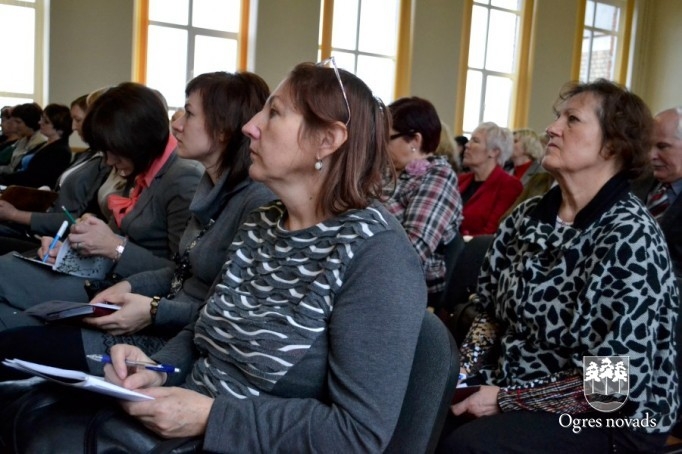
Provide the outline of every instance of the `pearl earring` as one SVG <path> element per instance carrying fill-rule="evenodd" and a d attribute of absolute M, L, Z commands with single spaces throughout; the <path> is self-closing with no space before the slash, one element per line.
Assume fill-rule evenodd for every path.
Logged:
<path fill-rule="evenodd" d="M 321 159 L 318 159 L 315 163 L 314 167 L 316 171 L 321 171 L 323 167 L 323 164 Z"/>
<path fill-rule="evenodd" d="M 416 150 L 415 147 L 411 147 L 411 151 L 413 154 Z"/>

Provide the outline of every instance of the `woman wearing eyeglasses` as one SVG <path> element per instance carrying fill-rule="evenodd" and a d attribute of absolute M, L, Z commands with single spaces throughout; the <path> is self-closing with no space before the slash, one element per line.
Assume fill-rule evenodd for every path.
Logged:
<path fill-rule="evenodd" d="M 85 360 L 87 354 L 107 354 L 111 345 L 121 342 L 140 346 L 147 354 L 152 354 L 164 345 L 165 341 L 194 320 L 225 260 L 227 249 L 246 215 L 275 197 L 265 186 L 248 178 L 249 141 L 240 128 L 262 108 L 269 93 L 268 85 L 254 73 L 234 73 L 217 72 L 199 75 L 187 84 L 186 112 L 172 123 L 173 132 L 178 141 L 178 155 L 201 163 L 206 170 L 198 186 L 190 207 L 192 215 L 179 244 L 179 251 L 174 268 L 163 268 L 133 275 L 98 294 L 91 302 L 106 302 L 121 305 L 121 309 L 110 315 L 85 319 L 88 329 L 52 325 L 11 330 L 0 333 L 0 357 L 16 357 L 65 368 L 87 370 L 102 375 L 102 363 Z M 1 368 L 0 378 L 6 380 L 17 374 L 6 368 Z"/>
<path fill-rule="evenodd" d="M 428 306 L 437 310 L 445 283 L 445 261 L 443 251 L 445 247 L 457 234 L 462 217 L 462 204 L 457 185 L 457 178 L 446 157 L 433 155 L 440 142 L 441 124 L 434 106 L 427 100 L 416 97 L 398 99 L 388 107 L 392 116 L 392 125 L 388 149 L 397 175 L 397 183 L 386 185 L 385 194 L 389 199 L 384 204 L 402 225 L 414 247 L 420 256 L 429 293 Z"/>
<path fill-rule="evenodd" d="M 297 65 L 243 130 L 251 139 L 251 177 L 269 187 L 281 199 L 253 212 L 237 232 L 219 279 L 196 323 L 184 330 L 153 357 L 155 361 L 171 363 L 182 371 L 168 376 L 145 370 L 129 375 L 123 359 L 151 361 L 137 347 L 116 344 L 111 351 L 115 369 L 106 365 L 106 376 L 112 381 L 156 397 L 154 401 L 122 403 L 123 409 L 140 422 L 129 420 L 128 431 L 140 432 L 141 423 L 164 438 L 202 435 L 204 452 L 380 452 L 385 449 L 398 421 L 426 302 L 426 291 L 419 259 L 399 223 L 375 200 L 381 196 L 383 171 L 389 163 L 387 141 L 390 121 L 387 111 L 361 80 L 345 71 L 308 64 Z M 121 432 L 119 442 L 124 445 L 131 437 Z M 123 448 L 135 452 L 136 445 Z"/>

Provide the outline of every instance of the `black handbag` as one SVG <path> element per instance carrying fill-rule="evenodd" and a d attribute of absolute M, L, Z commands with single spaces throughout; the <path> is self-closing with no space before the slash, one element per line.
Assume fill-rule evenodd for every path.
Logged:
<path fill-rule="evenodd" d="M 155 434 L 121 410 L 115 399 L 78 389 L 74 389 L 48 382 L 41 382 L 31 386 L 31 389 L 10 402 L 6 402 L 0 413 L 0 451 L 10 453 L 44 452 L 57 453 L 95 453 L 99 454 L 128 453 L 159 453 L 186 454 L 202 452 L 202 437 L 166 439 Z"/>

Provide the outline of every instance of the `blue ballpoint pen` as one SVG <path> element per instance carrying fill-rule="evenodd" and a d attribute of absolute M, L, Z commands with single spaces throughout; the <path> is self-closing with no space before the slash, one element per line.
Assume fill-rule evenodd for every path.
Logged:
<path fill-rule="evenodd" d="M 65 232 L 69 224 L 69 222 L 65 220 L 61 225 L 57 233 L 49 246 L 47 251 L 43 257 L 41 262 L 46 262 L 49 257 L 49 252 L 55 247 L 62 236 Z"/>
<path fill-rule="evenodd" d="M 173 366 L 168 365 L 158 364 L 148 362 L 144 362 L 129 360 L 125 360 L 125 362 L 128 366 L 141 367 L 148 370 L 159 372 L 172 373 L 176 373 L 180 372 L 180 369 Z M 90 354 L 86 356 L 87 358 L 98 362 L 111 364 L 112 362 L 110 355 Z"/>

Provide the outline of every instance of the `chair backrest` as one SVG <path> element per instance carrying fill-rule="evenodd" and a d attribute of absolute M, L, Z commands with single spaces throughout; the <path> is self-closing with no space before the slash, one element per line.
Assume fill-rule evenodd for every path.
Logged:
<path fill-rule="evenodd" d="M 480 235 L 474 237 L 464 244 L 462 251 L 458 254 L 456 262 L 446 283 L 446 287 L 443 294 L 443 307 L 450 312 L 454 311 L 455 306 L 459 304 L 467 301 L 470 294 L 475 292 L 477 283 L 478 275 L 486 253 L 493 239 L 493 235 Z"/>
<path fill-rule="evenodd" d="M 454 393 L 459 369 L 459 354 L 453 338 L 446 326 L 432 313 L 426 312 L 422 323 L 406 393 L 397 425 L 392 438 L 385 453 L 434 453 Z"/>

